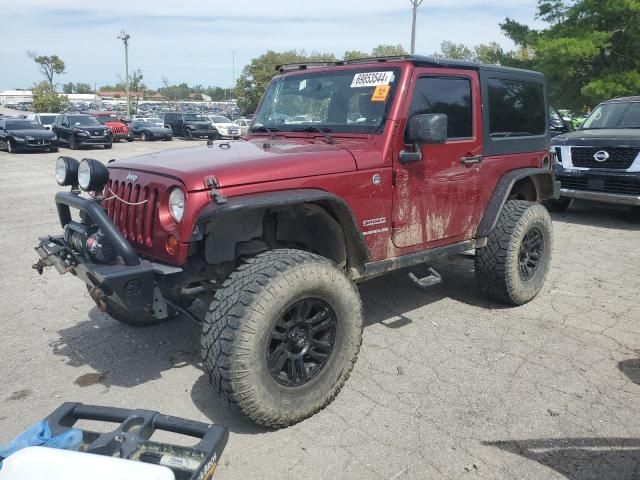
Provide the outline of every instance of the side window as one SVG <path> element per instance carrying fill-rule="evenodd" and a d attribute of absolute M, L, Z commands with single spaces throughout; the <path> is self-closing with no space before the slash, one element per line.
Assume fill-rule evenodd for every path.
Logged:
<path fill-rule="evenodd" d="M 546 130 L 546 119 L 547 113 L 545 109 L 544 93 L 542 84 L 516 80 L 496 79 L 488 79 L 489 110 L 489 135 L 494 138 L 531 136 L 544 135 Z"/>
<path fill-rule="evenodd" d="M 473 109 L 470 79 L 458 77 L 421 77 L 417 80 L 412 102 L 409 113 L 409 117 L 418 114 L 432 114 L 439 113 L 448 115 L 448 139 L 468 138 L 473 137 Z"/>
<path fill-rule="evenodd" d="M 640 128 L 640 101 L 635 103 L 631 103 L 623 118 L 619 128 Z"/>

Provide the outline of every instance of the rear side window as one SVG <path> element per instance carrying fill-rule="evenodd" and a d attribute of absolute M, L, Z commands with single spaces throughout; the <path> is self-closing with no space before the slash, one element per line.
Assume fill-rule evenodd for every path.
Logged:
<path fill-rule="evenodd" d="M 507 138 L 544 135 L 546 131 L 546 111 L 543 86 L 541 84 L 516 80 L 496 79 L 488 79 L 490 137 L 495 138 Z"/>
<path fill-rule="evenodd" d="M 448 118 L 448 139 L 469 138 L 473 136 L 473 113 L 471 91 L 471 83 L 469 79 L 457 77 L 422 77 L 417 80 L 414 94 L 409 114 L 410 117 L 416 114 L 446 114 Z"/>

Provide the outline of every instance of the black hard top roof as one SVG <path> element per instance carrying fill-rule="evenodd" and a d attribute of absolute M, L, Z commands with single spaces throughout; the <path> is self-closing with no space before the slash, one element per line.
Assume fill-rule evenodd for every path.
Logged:
<path fill-rule="evenodd" d="M 410 62 L 417 66 L 441 68 L 450 68 L 480 70 L 491 71 L 499 73 L 518 73 L 543 77 L 542 73 L 534 71 L 496 65 L 477 63 L 473 62 L 416 55 L 403 55 L 401 56 L 374 57 L 346 61 L 326 62 L 317 62 L 299 63 L 279 65 L 275 69 L 281 73 L 285 73 L 293 71 L 344 65 L 385 63 L 394 62 Z"/>

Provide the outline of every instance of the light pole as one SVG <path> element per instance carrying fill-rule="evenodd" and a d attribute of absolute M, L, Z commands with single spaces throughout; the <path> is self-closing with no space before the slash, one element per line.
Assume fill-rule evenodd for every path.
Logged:
<path fill-rule="evenodd" d="M 423 1 L 424 0 L 409 0 L 412 4 L 413 10 L 412 24 L 411 45 L 411 49 L 410 51 L 413 56 L 415 53 L 415 46 L 416 26 L 417 14 L 417 10 Z"/>
<path fill-rule="evenodd" d="M 129 116 L 131 112 L 130 104 L 129 85 L 128 62 L 128 47 L 130 35 L 123 30 L 122 30 L 117 38 L 123 41 L 125 49 L 125 89 L 127 104 L 127 116 Z"/>

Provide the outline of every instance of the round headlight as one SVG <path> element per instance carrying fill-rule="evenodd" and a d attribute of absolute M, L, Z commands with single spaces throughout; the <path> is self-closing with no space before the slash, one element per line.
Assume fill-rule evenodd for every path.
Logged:
<path fill-rule="evenodd" d="M 170 213 L 174 220 L 178 223 L 182 220 L 184 212 L 184 203 L 185 199 L 183 191 L 179 188 L 174 188 L 171 192 L 169 196 L 169 200 L 168 204 Z"/>
<path fill-rule="evenodd" d="M 77 185 L 78 181 L 78 171 L 79 165 L 78 161 L 73 158 L 64 156 L 61 156 L 56 160 L 55 175 L 57 183 L 62 186 Z"/>
<path fill-rule="evenodd" d="M 109 173 L 106 167 L 99 161 L 92 159 L 85 159 L 80 162 L 77 173 L 78 179 L 78 185 L 85 191 L 99 191 L 103 189 L 107 182 L 109 177 Z"/>

